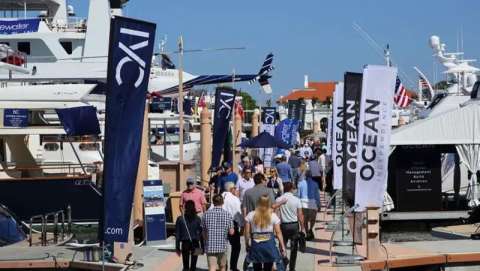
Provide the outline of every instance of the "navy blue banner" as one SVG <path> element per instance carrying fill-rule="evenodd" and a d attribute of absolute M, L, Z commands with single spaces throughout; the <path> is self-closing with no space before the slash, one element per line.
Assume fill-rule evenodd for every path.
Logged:
<path fill-rule="evenodd" d="M 261 120 L 263 124 L 274 124 L 276 119 L 276 108 L 274 107 L 262 107 L 262 111 Z"/>
<path fill-rule="evenodd" d="M 100 134 L 100 128 L 99 123 L 96 112 L 96 108 L 92 106 L 83 106 L 79 107 L 60 109 L 55 109 L 61 123 L 62 124 L 67 135 L 72 136 L 92 135 L 96 135 Z"/>
<path fill-rule="evenodd" d="M 355 199 L 355 185 L 357 161 L 357 148 L 358 144 L 357 140 L 358 132 L 358 125 L 362 87 L 363 73 L 358 73 L 346 72 L 344 76 L 344 98 L 343 103 L 344 113 L 344 117 L 342 121 L 343 128 L 343 143 L 345 147 L 343 150 L 343 175 L 343 181 L 342 185 L 343 189 L 343 198 L 349 206 L 353 206 Z"/>
<path fill-rule="evenodd" d="M 22 33 L 37 32 L 39 27 L 40 19 L 38 18 L 34 18 L 33 19 L 29 19 L 7 20 L 0 20 L 0 34 L 15 34 Z"/>
<path fill-rule="evenodd" d="M 4 127 L 24 127 L 28 126 L 28 121 L 29 113 L 28 109 L 4 109 L 4 113 L 3 124 Z"/>
<path fill-rule="evenodd" d="M 108 86 L 106 99 L 105 148 L 104 171 L 104 208 L 103 233 L 103 240 L 108 243 L 115 242 L 127 242 L 136 179 L 140 154 L 145 106 L 148 82 L 155 38 L 155 24 L 117 16 L 111 20 L 109 57 L 107 78 Z"/>
<path fill-rule="evenodd" d="M 165 211 L 166 201 L 164 195 L 164 191 L 163 182 L 160 180 L 147 180 L 143 182 L 143 186 L 145 223 L 145 238 L 148 245 L 157 241 L 166 240 L 166 216 Z"/>
<path fill-rule="evenodd" d="M 229 129 L 230 121 L 232 117 L 232 112 L 236 94 L 237 92 L 235 89 L 223 87 L 217 87 L 215 95 L 215 103 L 213 129 L 213 137 L 212 156 L 212 160 L 211 167 L 218 167 L 219 165 L 221 156 L 224 149 L 225 142 L 227 139 L 227 134 Z"/>

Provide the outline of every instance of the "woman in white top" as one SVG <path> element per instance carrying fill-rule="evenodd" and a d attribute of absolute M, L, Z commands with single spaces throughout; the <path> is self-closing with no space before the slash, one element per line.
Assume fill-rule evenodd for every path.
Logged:
<path fill-rule="evenodd" d="M 257 202 L 255 211 L 250 212 L 246 217 L 245 232 L 245 241 L 248 253 L 247 257 L 247 261 L 253 263 L 254 269 L 255 271 L 272 270 L 273 263 L 276 262 L 278 270 L 284 270 L 278 265 L 283 265 L 282 258 L 276 246 L 275 239 L 275 235 L 278 240 L 281 254 L 285 257 L 286 251 L 280 227 L 280 220 L 278 216 L 272 212 L 270 198 L 265 195 L 260 197 Z"/>

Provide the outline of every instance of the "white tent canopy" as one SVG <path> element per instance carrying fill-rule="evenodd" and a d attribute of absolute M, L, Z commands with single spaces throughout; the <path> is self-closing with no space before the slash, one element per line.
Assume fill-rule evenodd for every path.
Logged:
<path fill-rule="evenodd" d="M 391 142 L 391 146 L 406 145 L 447 145 L 470 144 L 480 144 L 480 102 L 471 102 L 465 106 L 456 108 L 441 114 L 413 122 L 413 123 L 392 131 Z"/>
<path fill-rule="evenodd" d="M 480 101 L 470 101 L 462 106 L 447 111 L 443 113 L 426 118 L 392 131 L 391 142 L 392 147 L 403 145 L 455 145 L 460 158 L 461 163 L 472 173 L 477 173 L 480 169 Z M 472 207 L 480 204 L 478 192 L 478 186 L 476 174 L 472 174 L 468 183 L 468 187 L 467 198 L 470 199 L 469 204 Z"/>

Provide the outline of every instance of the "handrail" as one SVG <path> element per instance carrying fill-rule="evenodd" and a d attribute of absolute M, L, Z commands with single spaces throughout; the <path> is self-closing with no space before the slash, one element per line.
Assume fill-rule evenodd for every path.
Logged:
<path fill-rule="evenodd" d="M 48 245 L 47 234 L 47 226 L 49 218 L 52 217 L 53 219 L 53 227 L 54 225 L 53 232 L 54 237 L 53 240 L 54 244 L 58 244 L 59 237 L 60 233 L 59 228 L 59 222 L 61 223 L 61 240 L 64 241 L 66 236 L 65 231 L 65 210 L 59 210 L 61 211 L 52 212 L 42 215 L 38 215 L 30 217 L 29 232 L 29 246 L 32 246 L 33 242 L 33 224 L 35 220 L 39 219 L 41 222 L 41 245 L 44 246 Z M 69 205 L 67 208 L 67 234 L 70 235 L 72 231 L 71 230 L 72 223 L 71 216 L 71 208 Z M 59 216 L 62 219 L 59 221 Z"/>
<path fill-rule="evenodd" d="M 45 217 L 42 215 L 35 215 L 37 216 L 33 216 L 30 218 L 29 231 L 29 246 L 32 246 L 33 237 L 33 223 L 36 219 L 40 218 L 41 222 L 41 244 L 43 245 L 45 241 L 46 244 L 46 234 L 44 235 L 45 230 L 46 228 Z"/>

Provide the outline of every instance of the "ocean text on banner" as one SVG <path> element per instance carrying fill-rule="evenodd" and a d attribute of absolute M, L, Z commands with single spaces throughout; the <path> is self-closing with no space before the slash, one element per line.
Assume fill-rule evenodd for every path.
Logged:
<path fill-rule="evenodd" d="M 347 204 L 352 206 L 355 198 L 355 180 L 357 164 L 356 160 L 358 135 L 358 123 L 359 107 L 362 83 L 362 73 L 354 73 L 348 72 L 345 73 L 344 88 L 344 101 L 343 138 L 344 145 L 343 154 L 343 197 Z"/>
<path fill-rule="evenodd" d="M 112 18 L 111 25 L 107 82 L 108 86 L 106 97 L 105 148 L 104 187 L 104 219 L 100 228 L 103 229 L 103 240 L 108 243 L 116 242 L 127 242 L 136 179 L 140 154 L 143 126 L 145 104 L 155 37 L 155 24 L 117 16 Z"/>
<path fill-rule="evenodd" d="M 333 186 L 335 190 L 342 189 L 343 163 L 343 150 L 344 146 L 343 139 L 343 118 L 344 114 L 343 105 L 343 101 L 344 85 L 342 81 L 336 84 L 333 100 L 333 130 L 332 150 L 333 172 Z"/>
<path fill-rule="evenodd" d="M 391 121 L 391 114 L 397 69 L 385 66 L 367 66 L 364 70 L 363 76 L 362 93 L 359 118 L 358 135 L 357 164 L 355 194 L 355 203 L 361 210 L 367 207 L 382 207 L 387 184 L 388 172 L 388 163 L 390 147 Z"/>

